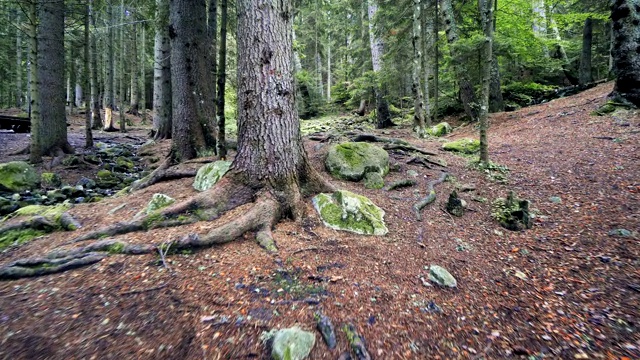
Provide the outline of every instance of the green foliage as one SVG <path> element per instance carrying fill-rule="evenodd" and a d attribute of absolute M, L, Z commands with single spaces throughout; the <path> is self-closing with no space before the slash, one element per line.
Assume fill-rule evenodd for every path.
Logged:
<path fill-rule="evenodd" d="M 315 80 L 308 71 L 302 70 L 296 73 L 296 80 L 297 90 L 299 95 L 297 103 L 299 116 L 303 119 L 308 119 L 320 115 L 323 111 L 323 107 L 324 103 L 322 95 L 316 85 Z"/>
<path fill-rule="evenodd" d="M 25 243 L 30 241 L 35 238 L 46 234 L 46 232 L 41 230 L 36 230 L 29 228 L 25 229 L 19 230 L 11 230 L 0 234 L 0 251 L 5 249 L 11 246 L 17 245 L 21 245 Z"/>
<path fill-rule="evenodd" d="M 534 82 L 525 83 L 515 82 L 502 87 L 503 96 L 505 101 L 515 103 L 521 106 L 527 106 L 535 104 L 537 100 L 558 87 L 555 86 L 539 84 Z"/>

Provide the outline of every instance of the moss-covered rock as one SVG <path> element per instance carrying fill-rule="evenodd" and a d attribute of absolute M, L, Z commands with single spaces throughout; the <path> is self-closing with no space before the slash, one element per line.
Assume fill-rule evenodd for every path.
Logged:
<path fill-rule="evenodd" d="M 453 288 L 457 287 L 457 280 L 444 268 L 440 266 L 436 265 L 431 265 L 429 268 L 429 277 L 428 275 L 429 280 L 439 285 L 440 286 Z"/>
<path fill-rule="evenodd" d="M 12 230 L 0 234 L 0 251 L 1 251 L 11 246 L 21 245 L 25 243 L 30 241 L 35 238 L 46 234 L 46 232 L 42 230 L 38 230 L 27 228 L 28 229 Z"/>
<path fill-rule="evenodd" d="M 384 221 L 385 212 L 364 196 L 358 195 L 345 190 L 339 190 L 332 194 L 319 194 L 313 198 L 313 204 L 326 226 L 337 230 L 341 230 L 368 235 L 385 235 L 388 231 Z"/>
<path fill-rule="evenodd" d="M 303 330 L 296 326 L 287 329 L 273 330 L 262 337 L 271 342 L 272 351 L 271 355 L 273 360 L 302 360 L 308 357 L 315 344 L 315 337 L 314 333 Z"/>
<path fill-rule="evenodd" d="M 14 161 L 0 164 L 0 191 L 14 192 L 18 193 L 27 190 L 35 189 L 39 185 L 40 179 L 34 168 L 26 162 L 20 161 Z"/>
<path fill-rule="evenodd" d="M 231 162 L 227 161 L 215 161 L 215 162 L 207 164 L 201 167 L 198 171 L 195 178 L 193 185 L 194 189 L 200 191 L 204 191 L 210 188 L 214 185 L 224 176 L 231 166 Z"/>
<path fill-rule="evenodd" d="M 79 158 L 77 156 L 73 155 L 68 155 L 61 161 L 62 165 L 67 166 L 75 166 L 81 164 L 81 162 Z"/>
<path fill-rule="evenodd" d="M 449 133 L 453 130 L 450 124 L 446 122 L 441 122 L 427 129 L 427 133 L 432 136 L 440 137 Z"/>
<path fill-rule="evenodd" d="M 130 172 L 134 170 L 135 165 L 133 161 L 125 157 L 118 157 L 116 160 L 116 170 L 119 171 L 126 172 Z"/>
<path fill-rule="evenodd" d="M 364 180 L 364 184 L 366 188 L 371 189 L 380 189 L 384 187 L 384 180 L 380 174 L 376 172 L 370 172 L 365 174 Z"/>
<path fill-rule="evenodd" d="M 513 191 L 510 191 L 506 199 L 504 198 L 497 198 L 492 204 L 492 217 L 500 223 L 505 228 L 509 230 L 516 231 L 527 229 L 529 229 L 533 226 L 529 208 L 529 201 L 520 199 L 517 198 Z"/>
<path fill-rule="evenodd" d="M 447 151 L 451 151 L 463 153 L 468 154 L 472 154 L 478 152 L 480 148 L 479 140 L 473 139 L 464 138 L 459 140 L 450 142 L 443 144 L 442 148 Z"/>
<path fill-rule="evenodd" d="M 44 171 L 41 175 L 41 186 L 46 189 L 50 189 L 58 187 L 62 184 L 61 179 L 59 175 L 55 173 L 45 172 Z"/>
<path fill-rule="evenodd" d="M 348 142 L 346 143 L 338 144 L 331 146 L 325 161 L 325 165 L 330 174 L 336 178 L 353 181 L 359 181 L 363 179 L 365 174 L 371 172 L 375 172 L 383 176 L 389 172 L 389 155 L 385 150 L 378 146 L 363 142 Z"/>
<path fill-rule="evenodd" d="M 59 222 L 61 215 L 73 206 L 68 203 L 64 203 L 53 206 L 37 205 L 29 205 L 21 208 L 13 212 L 9 217 L 26 216 L 41 216 L 53 222 Z"/>
<path fill-rule="evenodd" d="M 96 183 L 98 187 L 108 189 L 113 188 L 119 185 L 121 181 L 115 174 L 108 170 L 103 169 L 99 171 L 98 170 Z"/>
<path fill-rule="evenodd" d="M 155 193 L 152 197 L 148 204 L 146 211 L 147 214 L 150 214 L 158 210 L 166 207 L 174 203 L 176 200 L 164 194 L 159 193 Z"/>

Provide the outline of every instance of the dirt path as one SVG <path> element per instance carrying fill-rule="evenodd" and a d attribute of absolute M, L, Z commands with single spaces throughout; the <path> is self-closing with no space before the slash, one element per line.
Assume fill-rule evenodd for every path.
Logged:
<path fill-rule="evenodd" d="M 313 312 L 321 310 L 337 325 L 352 322 L 364 337 L 373 359 L 530 358 L 593 359 L 640 358 L 640 338 L 637 333 L 640 314 L 640 245 L 640 170 L 639 145 L 640 116 L 636 113 L 592 118 L 589 113 L 603 102 L 612 85 L 605 84 L 576 96 L 493 117 L 489 148 L 495 162 L 509 167 L 508 185 L 489 180 L 481 172 L 467 168 L 468 159 L 442 152 L 454 180 L 437 186 L 438 199 L 423 211 L 424 222 L 416 222 L 410 206 L 441 173 L 405 163 L 410 157 L 391 155 L 399 169 L 385 178 L 386 183 L 407 177 L 407 170 L 418 171 L 419 186 L 392 192 L 365 189 L 362 184 L 334 181 L 338 186 L 367 196 L 385 210 L 389 234 L 384 237 L 363 237 L 324 228 L 309 203 L 307 218 L 301 223 L 280 223 L 273 233 L 280 253 L 270 256 L 249 238 L 226 245 L 170 257 L 169 270 L 162 267 L 158 256 L 113 256 L 91 267 L 51 276 L 0 283 L 0 357 L 8 359 L 118 358 L 175 359 L 269 358 L 259 339 L 261 331 L 298 324 L 307 329 L 314 329 Z M 75 206 L 71 211 L 84 226 L 78 233 L 135 216 L 155 192 L 162 192 L 181 200 L 194 193 L 189 179 L 155 185 L 129 196 Z M 490 204 L 471 199 L 504 197 L 511 188 L 540 212 L 531 231 L 511 232 L 503 229 L 490 217 Z M 131 242 L 172 239 L 189 232 L 202 233 L 243 211 L 242 207 L 213 223 L 202 222 L 178 228 L 157 230 L 121 236 Z M 56 233 L 0 255 L 0 265 L 18 257 L 45 252 L 69 240 L 70 233 Z M 448 194 L 460 184 L 474 184 L 478 190 L 461 195 L 473 210 L 456 219 L 442 211 Z M 446 267 L 458 280 L 457 290 L 423 286 L 430 263 Z M 338 348 L 330 352 L 318 337 L 311 359 L 334 359 L 349 348 L 344 333 L 338 331 Z M 409 128 L 386 130 L 384 136 L 403 137 L 419 147 L 439 152 L 440 142 L 412 139 Z M 327 146 L 312 141 L 306 145 L 314 165 L 321 169 Z M 450 138 L 476 135 L 472 125 L 458 129 Z M 632 232 L 631 237 L 609 236 L 609 231 L 623 228 Z M 5 161 L 5 147 L 2 141 L 0 161 Z M 214 321 L 202 322 L 204 316 L 215 316 Z M 124 203 L 122 210 L 108 213 Z"/>

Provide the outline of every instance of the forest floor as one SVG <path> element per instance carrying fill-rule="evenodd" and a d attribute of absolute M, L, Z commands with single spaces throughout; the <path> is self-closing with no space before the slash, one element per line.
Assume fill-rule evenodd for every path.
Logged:
<path fill-rule="evenodd" d="M 386 211 L 387 236 L 362 236 L 325 228 L 308 200 L 306 219 L 279 223 L 273 233 L 280 252 L 272 256 L 257 245 L 251 236 L 220 246 L 168 257 L 166 269 L 158 256 L 113 255 L 95 265 L 59 274 L 0 283 L 0 359 L 63 359 L 74 358 L 109 359 L 269 359 L 269 354 L 260 340 L 261 332 L 296 325 L 315 332 L 314 312 L 321 311 L 337 326 L 338 348 L 330 351 L 318 334 L 310 359 L 335 359 L 349 347 L 341 325 L 351 322 L 362 336 L 373 359 L 640 359 L 640 113 L 627 111 L 600 117 L 589 114 L 605 102 L 613 84 L 608 83 L 576 95 L 512 112 L 492 115 L 489 136 L 491 160 L 509 168 L 510 172 L 487 174 L 469 167 L 470 158 L 441 151 L 442 139 L 416 139 L 407 125 L 372 133 L 387 137 L 402 138 L 423 149 L 437 152 L 453 178 L 435 188 L 438 199 L 423 210 L 423 222 L 416 221 L 411 205 L 425 195 L 427 184 L 440 176 L 440 170 L 406 163 L 410 156 L 391 152 L 396 168 L 384 179 L 388 183 L 408 177 L 407 170 L 418 171 L 418 186 L 391 191 L 365 189 L 363 184 L 333 180 L 337 186 L 366 196 Z M 84 225 L 74 233 L 57 232 L 0 253 L 0 264 L 44 253 L 85 232 L 131 218 L 146 206 L 153 193 L 164 193 L 180 200 L 195 194 L 190 178 L 161 183 L 128 195 L 73 207 L 69 212 Z M 491 216 L 491 201 L 511 191 L 530 202 L 537 215 L 531 230 L 513 232 L 502 228 Z M 132 243 L 175 239 L 189 232 L 203 233 L 246 210 L 243 206 L 213 222 L 200 222 L 185 226 L 119 236 Z M 477 190 L 459 194 L 470 206 L 464 216 L 456 219 L 443 210 L 449 193 L 462 184 L 473 184 Z M 456 289 L 424 285 L 431 263 L 445 267 L 459 281 Z M 0 162 L 26 158 L 6 154 L 28 143 L 28 135 L 0 132 Z M 143 143 L 149 128 L 135 125 L 128 134 L 96 132 L 96 138 Z M 328 178 L 322 162 L 329 144 L 305 140 L 311 161 Z M 66 180 L 95 176 L 96 168 L 59 169 Z M 80 117 L 70 127 L 70 142 L 79 149 L 84 143 Z M 457 127 L 445 140 L 478 136 L 473 124 Z M 167 150 L 167 143 L 160 143 L 158 152 Z"/>

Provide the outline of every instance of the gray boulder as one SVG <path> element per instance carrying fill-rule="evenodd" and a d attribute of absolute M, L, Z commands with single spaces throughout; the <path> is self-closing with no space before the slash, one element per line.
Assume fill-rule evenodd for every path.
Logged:
<path fill-rule="evenodd" d="M 367 235 L 385 235 L 388 231 L 384 221 L 385 212 L 364 196 L 358 195 L 345 190 L 339 190 L 331 195 L 322 193 L 313 198 L 313 204 L 326 226 L 338 230 L 342 230 Z"/>
<path fill-rule="evenodd" d="M 315 344 L 315 337 L 314 333 L 303 330 L 296 326 L 290 328 L 277 330 L 273 330 L 264 336 L 267 339 L 271 339 L 272 343 L 272 351 L 271 355 L 273 360 L 302 360 L 308 357 Z"/>
<path fill-rule="evenodd" d="M 193 186 L 196 190 L 200 191 L 204 191 L 210 188 L 218 182 L 222 177 L 229 169 L 232 163 L 228 161 L 215 161 L 215 162 L 206 164 L 199 169 L 196 175 Z"/>
<path fill-rule="evenodd" d="M 164 194 L 159 193 L 155 193 L 152 197 L 148 204 L 146 211 L 147 214 L 150 214 L 158 210 L 166 207 L 174 203 L 176 200 Z"/>
<path fill-rule="evenodd" d="M 457 282 L 455 278 L 444 268 L 440 266 L 436 265 L 431 265 L 429 269 L 429 280 L 439 285 L 440 286 L 453 288 L 457 287 Z"/>

